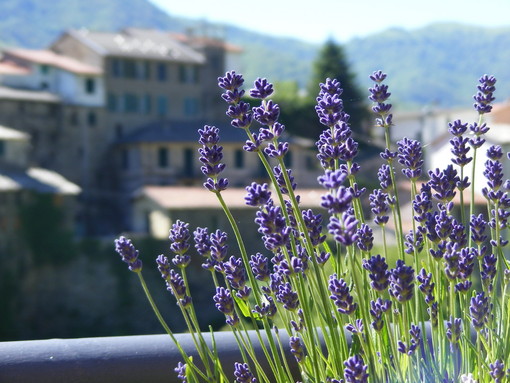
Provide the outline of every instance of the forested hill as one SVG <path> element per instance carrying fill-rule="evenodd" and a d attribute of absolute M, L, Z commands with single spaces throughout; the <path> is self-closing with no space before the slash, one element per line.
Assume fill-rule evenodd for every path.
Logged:
<path fill-rule="evenodd" d="M 369 87 L 368 75 L 378 68 L 388 73 L 393 102 L 411 106 L 415 106 L 434 103 L 440 106 L 469 106 L 476 89 L 476 81 L 483 73 L 494 74 L 498 79 L 497 99 L 501 100 L 510 97 L 510 28 L 484 28 L 455 24 L 442 23 L 414 30 L 390 29 L 379 33 L 345 42 L 345 49 L 362 88 Z M 0 44 L 37 48 L 45 47 L 65 29 L 83 28 L 112 31 L 130 26 L 183 31 L 188 28 L 193 28 L 224 37 L 229 41 L 244 48 L 243 62 L 244 74 L 249 81 L 259 76 L 267 77 L 272 81 L 297 81 L 304 88 L 310 76 L 311 65 L 320 46 L 293 39 L 273 37 L 265 34 L 263 30 L 255 32 L 227 25 L 213 24 L 168 15 L 147 0 L 55 0 L 51 1 L 29 0 L 1 0 L 0 8 Z"/>

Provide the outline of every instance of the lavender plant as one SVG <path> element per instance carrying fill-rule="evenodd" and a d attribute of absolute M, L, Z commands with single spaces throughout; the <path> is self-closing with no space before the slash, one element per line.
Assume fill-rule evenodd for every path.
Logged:
<path fill-rule="evenodd" d="M 246 134 L 245 150 L 258 157 L 268 174 L 271 185 L 252 183 L 246 187 L 246 205 L 252 208 L 265 253 L 249 254 L 235 218 L 221 195 L 229 181 L 221 176 L 224 167 L 219 128 L 207 126 L 199 130 L 201 169 L 206 178 L 203 186 L 216 196 L 229 222 L 237 240 L 236 256 L 228 257 L 227 236 L 220 228 L 197 228 L 192 232 L 196 250 L 204 259 L 203 268 L 209 271 L 217 289 L 210 295 L 238 343 L 241 357 L 234 367 L 234 377 L 228 377 L 216 351 L 205 342 L 197 320 L 187 276 L 192 236 L 188 224 L 177 220 L 170 232 L 172 260 L 163 255 L 157 257 L 158 268 L 185 320 L 201 361 L 192 360 L 182 349 L 156 306 L 144 281 L 138 252 L 129 239 L 119 237 L 115 249 L 138 277 L 153 309 L 164 328 L 176 343 L 183 358 L 174 369 L 182 382 L 296 382 L 290 366 L 297 362 L 300 382 L 504 382 L 510 380 L 510 301 L 509 297 L 510 269 L 505 253 L 510 201 L 508 194 L 510 181 L 503 182 L 503 148 L 491 145 L 484 165 L 486 212 L 475 211 L 474 189 L 476 161 L 489 128 L 483 117 L 491 112 L 496 80 L 491 76 L 481 77 L 474 105 L 480 119 L 469 125 L 457 119 L 444 128 L 452 134 L 452 163 L 441 169 L 424 170 L 423 150 L 420 142 L 406 138 L 394 145 L 389 141 L 393 119 L 385 73 L 378 71 L 369 76 L 375 83 L 369 90 L 376 127 L 385 134 L 385 146 L 381 152 L 382 164 L 377 175 L 381 187 L 368 193 L 355 177 L 362 167 L 355 162 L 359 146 L 352 136 L 348 115 L 343 109 L 341 83 L 331 78 L 320 84 L 316 110 L 320 122 L 325 128 L 317 142 L 317 157 L 324 171 L 317 181 L 325 190 L 320 213 L 300 208 L 299 190 L 284 160 L 290 145 L 283 140 L 284 125 L 278 122 L 280 107 L 269 99 L 274 87 L 265 79 L 257 79 L 248 94 L 259 103 L 253 107 L 244 99 L 244 77 L 231 71 L 218 80 L 233 129 L 243 129 Z M 412 230 L 404 231 L 397 179 L 399 169 L 410 184 Z M 263 352 L 256 356 L 248 331 L 255 330 Z M 382 234 L 381 247 L 374 246 L 374 230 Z M 394 232 L 396 246 L 387 245 L 387 234 Z M 285 331 L 290 339 L 287 345 L 282 344 L 280 332 Z M 362 209 L 362 196 L 368 195 L 369 209 Z M 470 185 L 471 195 L 468 204 L 463 195 Z M 464 175 L 468 164 L 472 166 L 471 177 Z M 262 358 L 269 369 L 262 368 Z M 364 215 L 370 209 L 371 218 Z"/>

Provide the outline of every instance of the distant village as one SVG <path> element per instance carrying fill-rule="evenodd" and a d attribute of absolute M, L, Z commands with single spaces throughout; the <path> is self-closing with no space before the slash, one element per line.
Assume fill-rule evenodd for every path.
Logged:
<path fill-rule="evenodd" d="M 18 208 L 39 193 L 51 194 L 55 204 L 64 208 L 66 225 L 78 236 L 99 236 L 130 232 L 162 238 L 167 235 L 171 222 L 177 218 L 188 219 L 202 226 L 215 225 L 223 219 L 213 195 L 204 189 L 197 150 L 198 131 L 204 124 L 219 126 L 225 153 L 226 171 L 231 187 L 226 194 L 229 203 L 242 216 L 244 209 L 244 186 L 250 182 L 266 180 L 257 158 L 241 150 L 246 139 L 244 132 L 231 127 L 225 115 L 225 106 L 215 79 L 229 70 L 238 68 L 242 49 L 219 39 L 189 34 L 179 34 L 155 30 L 129 28 L 111 33 L 72 29 L 64 33 L 45 50 L 31 50 L 20 47 L 3 49 L 0 61 L 0 222 L 2 247 L 19 225 Z M 394 141 L 405 136 L 423 141 L 427 169 L 441 168 L 451 157 L 447 130 L 448 122 L 458 119 L 471 123 L 477 121 L 477 114 L 468 106 L 461 110 L 443 110 L 426 107 L 417 112 L 395 113 L 392 137 Z M 316 189 L 317 168 L 313 143 L 294 136 L 288 161 L 298 184 L 303 190 L 303 206 L 316 207 L 320 206 L 320 191 Z M 487 120 L 491 128 L 487 144 L 501 144 L 507 152 L 510 145 L 510 103 L 497 103 Z M 381 132 L 371 131 L 371 136 L 376 143 Z"/>

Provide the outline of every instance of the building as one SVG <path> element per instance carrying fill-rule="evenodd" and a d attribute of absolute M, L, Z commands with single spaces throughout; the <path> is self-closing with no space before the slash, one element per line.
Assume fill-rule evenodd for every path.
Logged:
<path fill-rule="evenodd" d="M 64 226 L 70 228 L 74 227 L 74 223 L 76 211 L 76 198 L 81 191 L 79 187 L 54 171 L 44 168 L 31 166 L 29 155 L 31 148 L 30 136 L 17 130 L 0 126 L 0 255 L 18 249 L 22 244 L 19 234 L 22 223 L 21 219 L 22 209 L 41 195 L 51 196 L 52 203 L 55 207 L 62 208 Z"/>
<path fill-rule="evenodd" d="M 265 178 L 257 157 L 243 151 L 242 147 L 247 138 L 243 131 L 232 128 L 225 114 L 226 107 L 216 80 L 228 70 L 238 68 L 237 58 L 242 50 L 219 39 L 191 34 L 180 34 L 148 29 L 128 28 L 117 32 L 100 32 L 84 30 L 73 30 L 65 32 L 45 50 L 6 49 L 0 62 L 0 123 L 5 123 L 31 135 L 34 149 L 29 160 L 34 164 L 41 164 L 58 172 L 82 188 L 80 199 L 83 208 L 79 215 L 88 232 L 114 232 L 131 229 L 131 196 L 145 186 L 201 185 L 203 180 L 198 159 L 198 130 L 206 124 L 220 127 L 225 160 L 229 164 L 226 174 L 233 186 L 242 186 L 254 180 Z M 317 174 L 316 162 L 309 142 L 293 139 L 287 161 L 295 170 L 296 181 L 303 186 L 314 186 Z"/>

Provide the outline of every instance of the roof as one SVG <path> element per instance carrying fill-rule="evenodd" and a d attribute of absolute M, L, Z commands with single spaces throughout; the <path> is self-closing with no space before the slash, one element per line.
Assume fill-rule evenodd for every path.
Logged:
<path fill-rule="evenodd" d="M 21 131 L 10 128 L 0 125 L 0 140 L 26 141 L 30 139 L 30 135 Z"/>
<path fill-rule="evenodd" d="M 52 93 L 45 91 L 39 91 L 22 89 L 0 86 L 0 99 L 7 99 L 27 101 L 34 101 L 54 103 L 60 103 L 62 98 Z"/>
<path fill-rule="evenodd" d="M 134 198 L 147 197 L 163 208 L 175 210 L 181 209 L 183 210 L 211 208 L 222 208 L 214 194 L 203 187 L 167 186 L 146 186 L 135 193 Z M 244 188 L 228 188 L 220 193 L 227 204 L 230 208 L 253 208 L 245 204 L 244 198 L 247 192 Z M 301 196 L 300 207 L 315 208 L 320 207 L 321 200 L 321 196 L 327 192 L 323 189 L 299 189 L 295 192 Z"/>
<path fill-rule="evenodd" d="M 225 143 L 245 143 L 247 139 L 247 135 L 243 129 L 234 128 L 226 122 L 205 120 L 196 120 L 192 121 L 186 120 L 168 120 L 164 121 L 158 121 L 142 126 L 131 134 L 120 139 L 118 143 L 122 144 L 139 143 L 183 142 L 198 142 L 199 136 L 198 130 L 203 128 L 205 124 L 215 126 L 220 129 L 220 144 Z M 282 139 L 293 145 L 306 148 L 313 147 L 313 140 L 284 133 Z"/>
<path fill-rule="evenodd" d="M 10 49 L 9 49 L 4 52 L 9 55 L 17 57 L 24 60 L 39 64 L 54 66 L 73 73 L 85 75 L 102 75 L 102 69 L 98 67 L 92 66 L 81 62 L 73 58 L 67 56 L 61 55 L 49 50 Z"/>
<path fill-rule="evenodd" d="M 41 168 L 30 168 L 26 170 L 4 169 L 0 169 L 0 191 L 14 191 L 24 189 L 32 190 L 37 192 L 70 195 L 78 195 L 81 191 L 80 187 L 69 181 L 59 174 L 53 171 Z"/>
<path fill-rule="evenodd" d="M 215 124 L 204 120 L 192 121 L 168 120 L 155 122 L 141 127 L 131 134 L 120 139 L 119 143 L 166 142 L 198 142 L 199 137 L 198 130 L 203 128 L 205 124 L 217 126 L 220 130 L 220 143 L 244 143 L 247 138 L 246 133 L 241 129 L 237 129 L 223 122 Z"/>
<path fill-rule="evenodd" d="M 184 43 L 189 44 L 198 48 L 201 47 L 214 47 L 223 49 L 228 52 L 233 53 L 239 53 L 244 52 L 242 48 L 236 45 L 227 42 L 222 39 L 214 38 L 206 36 L 196 36 L 188 34 L 180 33 L 174 33 L 170 32 L 169 35 L 173 38 Z"/>
<path fill-rule="evenodd" d="M 0 75 L 4 74 L 11 75 L 26 75 L 30 73 L 30 70 L 27 68 L 19 65 L 13 62 L 9 61 L 5 60 L 7 61 L 0 62 Z"/>
<path fill-rule="evenodd" d="M 132 28 L 117 32 L 100 32 L 84 30 L 76 30 L 67 32 L 72 36 L 88 46 L 99 54 L 103 55 L 129 57 L 140 57 L 191 63 L 200 64 L 205 63 L 205 56 L 201 53 L 185 45 L 174 39 L 166 32 L 155 30 L 145 30 Z"/>

